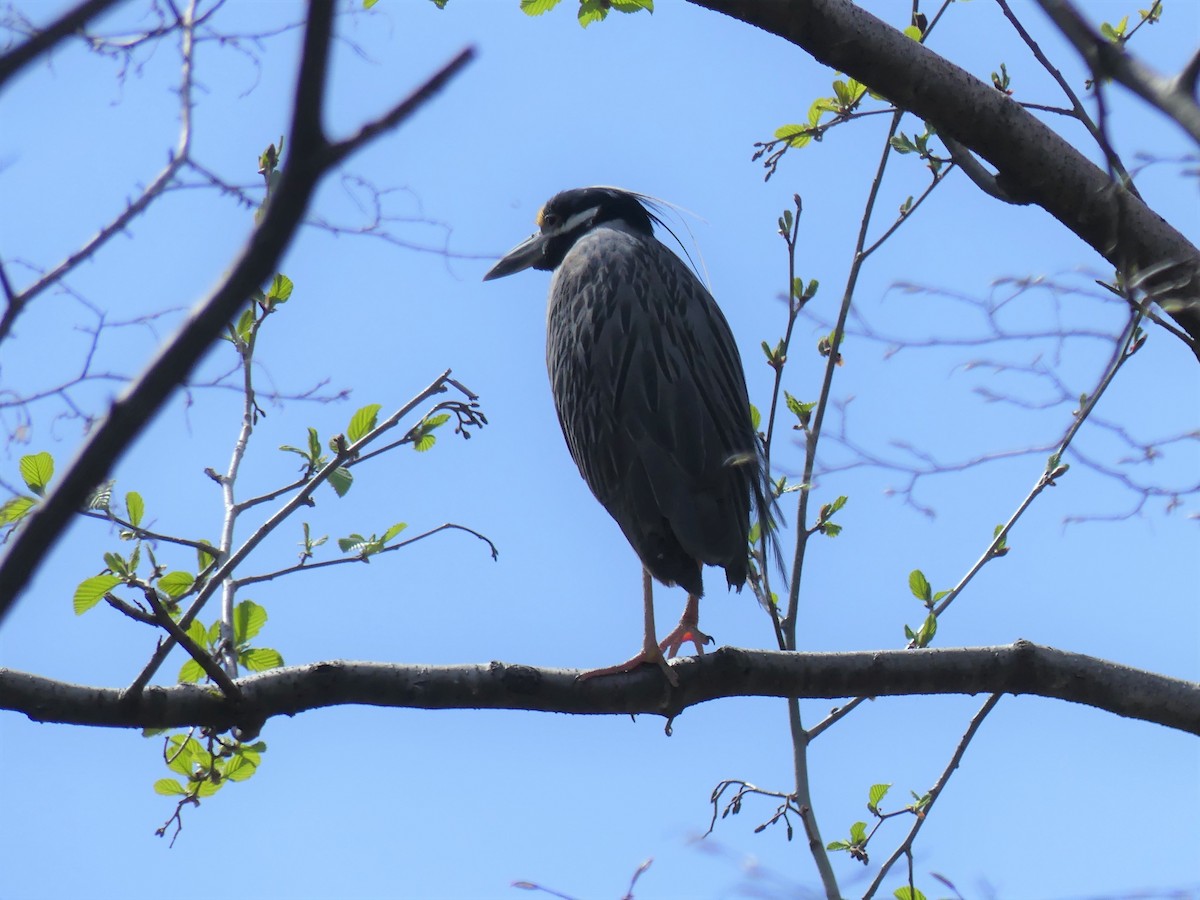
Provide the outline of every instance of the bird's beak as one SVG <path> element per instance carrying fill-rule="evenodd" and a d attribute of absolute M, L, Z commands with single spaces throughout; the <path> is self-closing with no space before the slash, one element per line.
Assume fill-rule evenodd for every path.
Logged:
<path fill-rule="evenodd" d="M 540 233 L 535 233 L 513 249 L 496 263 L 484 276 L 484 281 L 500 278 L 528 268 L 536 264 L 541 257 L 546 236 Z"/>

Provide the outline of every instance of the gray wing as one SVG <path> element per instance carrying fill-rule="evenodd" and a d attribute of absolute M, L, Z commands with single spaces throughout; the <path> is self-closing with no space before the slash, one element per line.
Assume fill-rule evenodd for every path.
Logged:
<path fill-rule="evenodd" d="M 613 228 L 582 237 L 555 272 L 548 318 L 548 365 L 560 421 L 571 453 L 588 485 L 617 522 L 650 572 L 665 583 L 680 583 L 693 593 L 701 593 L 700 563 L 723 566 L 729 583 L 740 587 L 745 582 L 751 497 L 761 476 L 743 371 L 731 330 L 710 294 L 682 261 L 656 240 Z"/>

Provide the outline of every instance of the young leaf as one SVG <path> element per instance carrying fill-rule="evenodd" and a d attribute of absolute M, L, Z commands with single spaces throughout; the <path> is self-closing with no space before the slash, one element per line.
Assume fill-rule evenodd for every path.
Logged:
<path fill-rule="evenodd" d="M 35 498 L 26 496 L 16 496 L 0 505 L 0 525 L 17 523 L 37 504 Z"/>
<path fill-rule="evenodd" d="M 380 540 L 380 544 L 385 544 L 397 535 L 407 527 L 406 523 L 401 522 L 395 524 L 388 529 Z"/>
<path fill-rule="evenodd" d="M 286 302 L 291 296 L 293 289 L 293 282 L 286 276 L 282 274 L 276 274 L 273 278 L 266 298 L 269 305 L 274 305 Z"/>
<path fill-rule="evenodd" d="M 188 659 L 181 667 L 178 677 L 179 683 L 198 683 L 204 678 L 205 673 L 202 667 L 193 659 Z"/>
<path fill-rule="evenodd" d="M 235 608 L 233 618 L 234 641 L 239 646 L 256 636 L 266 622 L 268 617 L 264 608 L 250 600 L 242 600 Z"/>
<path fill-rule="evenodd" d="M 930 602 L 932 594 L 931 588 L 926 578 L 921 570 L 915 569 L 910 573 L 909 580 L 910 589 L 913 595 L 919 600 L 927 604 Z"/>
<path fill-rule="evenodd" d="M 173 571 L 162 576 L 158 583 L 157 587 L 173 599 L 177 599 L 183 596 L 194 583 L 195 579 L 190 573 L 183 571 Z"/>
<path fill-rule="evenodd" d="M 761 421 L 761 414 L 757 407 L 752 403 L 750 406 L 750 417 L 753 431 L 758 431 Z"/>
<path fill-rule="evenodd" d="M 335 491 L 339 497 L 344 497 L 351 487 L 353 480 L 353 476 L 351 472 L 344 467 L 338 467 L 329 476 L 327 480 L 330 485 Z M 430 439 L 432 442 L 432 435 Z"/>
<path fill-rule="evenodd" d="M 381 408 L 381 404 L 371 404 L 361 408 L 355 412 L 350 421 L 346 434 L 347 442 L 355 443 L 377 426 L 377 414 Z"/>
<path fill-rule="evenodd" d="M 268 648 L 254 648 L 239 653 L 239 662 L 250 671 L 258 672 L 280 667 L 284 665 L 284 659 L 278 651 Z"/>
<path fill-rule="evenodd" d="M 178 780 L 170 778 L 164 778 L 156 781 L 153 786 L 155 793 L 165 796 L 179 796 L 186 795 L 187 791 Z"/>
<path fill-rule="evenodd" d="M 136 492 L 130 491 L 126 497 L 126 503 L 128 519 L 131 525 L 138 527 L 141 523 L 144 512 L 144 503 L 142 497 Z"/>
<path fill-rule="evenodd" d="M 96 605 L 104 595 L 117 585 L 122 583 L 122 578 L 115 575 L 97 575 L 89 578 L 80 583 L 74 594 L 73 601 L 73 607 L 76 615 L 81 615 Z"/>
<path fill-rule="evenodd" d="M 869 791 L 868 808 L 873 812 L 877 812 L 879 803 L 888 792 L 892 784 L 878 784 L 872 785 Z"/>
<path fill-rule="evenodd" d="M 19 462 L 19 470 L 22 477 L 29 489 L 38 496 L 43 496 L 46 487 L 53 476 L 54 468 L 54 462 L 52 456 L 44 451 L 39 453 L 23 456 Z"/>

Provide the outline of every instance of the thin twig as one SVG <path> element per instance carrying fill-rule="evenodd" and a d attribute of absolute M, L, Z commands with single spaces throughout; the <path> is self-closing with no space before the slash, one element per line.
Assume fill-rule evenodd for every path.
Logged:
<path fill-rule="evenodd" d="M 929 812 L 944 789 L 951 776 L 958 766 L 968 746 L 984 720 L 1000 700 L 1003 694 L 997 693 L 991 695 L 972 719 L 948 764 L 935 784 L 929 791 L 928 801 L 917 815 L 911 829 L 904 840 L 883 865 L 863 896 L 867 900 L 875 894 L 891 866 L 903 855 L 910 854 L 914 840 L 928 817 Z"/>

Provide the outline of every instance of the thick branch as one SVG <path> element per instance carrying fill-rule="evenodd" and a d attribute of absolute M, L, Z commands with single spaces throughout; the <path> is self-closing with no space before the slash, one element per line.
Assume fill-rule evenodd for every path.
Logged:
<path fill-rule="evenodd" d="M 329 706 L 350 704 L 423 709 L 512 709 L 584 714 L 652 714 L 674 717 L 690 706 L 710 700 L 738 696 L 825 698 L 927 694 L 1014 693 L 1067 700 L 1200 735 L 1200 685 L 1086 656 L 1020 642 L 1004 647 L 835 653 L 789 653 L 731 648 L 674 663 L 681 685 L 673 690 L 656 668 L 645 667 L 632 674 L 577 681 L 575 670 L 548 669 L 500 663 L 435 666 L 335 661 L 285 668 L 237 680 L 242 702 L 230 701 L 213 690 L 190 685 L 150 688 L 131 698 L 119 689 L 79 686 L 0 667 L 0 708 L 21 712 L 36 721 L 115 727 L 239 726 L 254 732 L 266 719 Z"/>
<path fill-rule="evenodd" d="M 998 179 L 1010 197 L 1041 206 L 1131 279 L 1139 273 L 1153 273 L 1144 286 L 1190 337 L 1193 351 L 1200 357 L 1200 250 L 1137 198 L 1113 183 L 1106 173 L 1017 102 L 846 0 L 798 0 L 789 4 L 759 0 L 691 0 L 695 3 L 781 36 L 822 62 L 861 81 L 899 106 L 927 120 L 994 165 Z"/>

